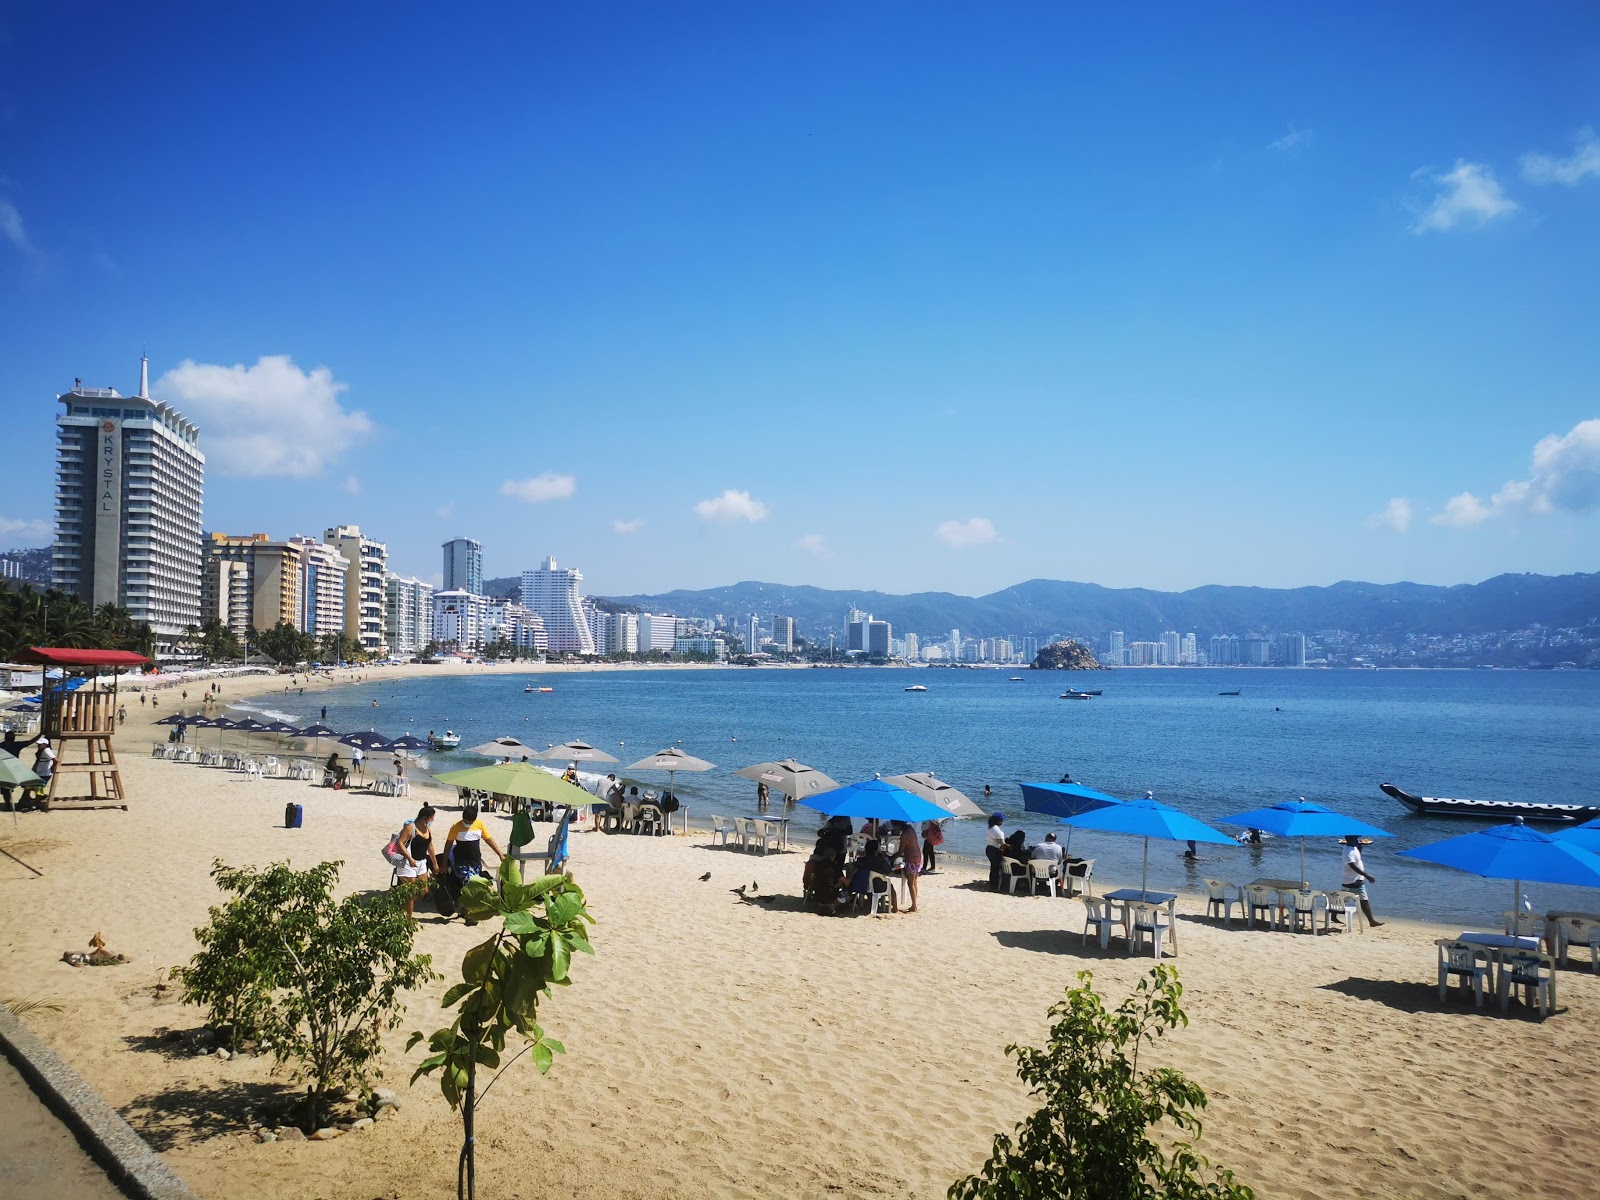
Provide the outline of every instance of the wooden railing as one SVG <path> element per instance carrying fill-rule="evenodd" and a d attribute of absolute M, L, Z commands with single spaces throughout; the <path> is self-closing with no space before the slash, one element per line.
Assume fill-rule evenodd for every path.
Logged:
<path fill-rule="evenodd" d="M 115 731 L 116 697 L 112 692 L 81 690 L 69 693 L 46 693 L 43 727 L 46 736 L 57 737 L 67 735 L 97 733 L 109 734 Z"/>

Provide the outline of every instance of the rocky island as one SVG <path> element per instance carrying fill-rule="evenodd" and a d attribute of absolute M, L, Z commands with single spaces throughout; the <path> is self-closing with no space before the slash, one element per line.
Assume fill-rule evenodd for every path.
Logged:
<path fill-rule="evenodd" d="M 1040 649 L 1031 665 L 1031 670 L 1097 670 L 1103 668 L 1089 648 L 1077 642 L 1069 640 L 1051 643 Z"/>

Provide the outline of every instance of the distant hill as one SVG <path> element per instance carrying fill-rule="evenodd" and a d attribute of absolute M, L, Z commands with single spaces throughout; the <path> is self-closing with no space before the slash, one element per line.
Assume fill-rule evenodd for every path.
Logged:
<path fill-rule="evenodd" d="M 1345 581 L 1324 587 L 1277 589 L 1212 585 L 1175 593 L 1140 589 L 1111 589 L 1088 583 L 1035 579 L 985 596 L 967 597 L 945 592 L 896 595 L 870 591 L 844 591 L 749 581 L 712 589 L 607 597 L 613 602 L 650 611 L 705 618 L 719 613 L 738 621 L 751 612 L 795 617 L 799 635 L 810 640 L 842 631 L 845 611 L 853 605 L 892 623 L 896 636 L 947 637 L 953 627 L 967 636 L 1037 637 L 1042 642 L 1073 636 L 1102 639 L 1109 630 L 1123 629 L 1129 641 L 1156 637 L 1165 629 L 1196 633 L 1203 638 L 1222 633 L 1339 629 L 1362 635 L 1467 635 L 1543 625 L 1566 628 L 1600 618 L 1600 573 L 1551 576 L 1507 574 L 1478 583 L 1446 587 L 1408 583 L 1385 584 Z"/>

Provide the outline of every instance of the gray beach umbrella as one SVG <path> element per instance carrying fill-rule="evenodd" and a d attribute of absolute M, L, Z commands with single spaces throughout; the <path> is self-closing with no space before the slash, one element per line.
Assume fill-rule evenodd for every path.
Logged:
<path fill-rule="evenodd" d="M 715 765 L 707 761 L 690 755 L 675 747 L 669 747 L 627 766 L 624 771 L 657 772 L 663 771 L 669 774 L 668 792 L 675 789 L 675 774 L 679 772 L 691 772 L 696 773 L 714 769 Z"/>
<path fill-rule="evenodd" d="M 581 740 L 575 740 L 550 747 L 538 756 L 548 761 L 567 760 L 577 762 L 594 762 L 617 763 L 618 759 Z"/>
<path fill-rule="evenodd" d="M 525 756 L 531 759 L 541 756 L 541 751 L 524 743 L 514 737 L 502 736 L 472 748 L 467 752 L 493 758 L 509 757 L 515 760 Z"/>
<path fill-rule="evenodd" d="M 767 784 L 771 790 L 775 790 L 786 796 L 797 799 L 838 788 L 840 784 L 820 771 L 791 759 L 765 762 L 738 769 L 734 773 L 743 777 Z"/>
<path fill-rule="evenodd" d="M 884 777 L 884 782 L 897 786 L 939 806 L 951 817 L 983 817 L 986 811 L 959 790 L 928 772 L 914 772 Z"/>

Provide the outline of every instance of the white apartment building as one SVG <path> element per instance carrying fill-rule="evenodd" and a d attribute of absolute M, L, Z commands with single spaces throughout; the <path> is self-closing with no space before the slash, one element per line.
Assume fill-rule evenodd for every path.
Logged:
<path fill-rule="evenodd" d="M 746 653 L 754 653 L 761 649 L 763 640 L 761 626 L 760 614 L 751 613 L 747 619 L 746 640 Z"/>
<path fill-rule="evenodd" d="M 676 638 L 670 648 L 674 656 L 693 655 L 709 656 L 716 661 L 724 661 L 727 657 L 727 643 L 722 637 L 701 636 Z"/>
<path fill-rule="evenodd" d="M 365 537 L 357 525 L 342 525 L 330 528 L 324 533 L 324 541 L 335 548 L 346 561 L 344 634 L 359 643 L 366 652 L 381 656 L 387 653 L 384 619 L 387 545 Z"/>
<path fill-rule="evenodd" d="M 904 639 L 904 656 L 907 661 L 915 661 L 919 660 L 920 645 L 918 635 L 909 632 Z"/>
<path fill-rule="evenodd" d="M 485 641 L 485 633 L 491 601 L 487 597 L 461 589 L 439 590 L 433 594 L 433 640 L 447 648 L 465 650 L 481 648 Z"/>
<path fill-rule="evenodd" d="M 58 397 L 65 410 L 57 416 L 55 535 L 52 557 L 52 586 L 76 595 L 91 609 L 110 602 L 128 610 L 134 622 L 149 622 L 159 647 L 171 649 L 190 626 L 200 624 L 201 534 L 205 457 L 199 448 L 199 428 L 170 406 L 149 399 L 147 359 L 141 359 L 139 394 L 124 398 L 113 388 L 85 388 L 79 379 L 72 390 Z"/>
<path fill-rule="evenodd" d="M 289 539 L 289 544 L 298 548 L 300 553 L 299 616 L 295 623 L 302 631 L 317 638 L 343 632 L 345 620 L 345 595 L 348 564 L 337 549 L 313 537 L 302 535 Z"/>
<path fill-rule="evenodd" d="M 1197 635 L 1192 632 L 1183 635 L 1181 642 L 1178 661 L 1184 665 L 1195 665 L 1198 660 Z"/>
<path fill-rule="evenodd" d="M 774 615 L 770 626 L 774 650 L 788 653 L 794 651 L 794 621 L 792 617 Z"/>
<path fill-rule="evenodd" d="M 520 648 L 537 650 L 542 653 L 548 651 L 548 638 L 542 619 L 538 614 L 515 601 L 493 601 L 486 607 L 483 640 L 485 645 L 503 641 Z"/>
<path fill-rule="evenodd" d="M 443 572 L 442 581 L 444 590 L 464 590 L 479 594 L 484 592 L 483 581 L 482 546 L 478 541 L 464 537 L 457 537 L 442 544 L 443 558 Z"/>
<path fill-rule="evenodd" d="M 385 578 L 385 622 L 389 652 L 393 658 L 414 659 L 433 639 L 433 585 L 416 578 L 403 577 L 390 573 Z"/>
<path fill-rule="evenodd" d="M 521 601 L 523 606 L 538 614 L 543 622 L 550 651 L 555 653 L 591 655 L 596 653 L 592 629 L 584 613 L 581 589 L 582 573 L 574 568 L 559 568 L 554 557 L 547 557 L 540 568 L 523 572 L 521 578 Z"/>
<path fill-rule="evenodd" d="M 596 640 L 597 652 L 608 654 L 632 654 L 638 652 L 639 636 L 638 615 L 630 612 L 601 612 Z"/>
<path fill-rule="evenodd" d="M 637 617 L 638 625 L 638 653 L 645 654 L 658 650 L 671 653 L 677 636 L 677 618 L 671 615 L 644 613 L 638 613 Z"/>

